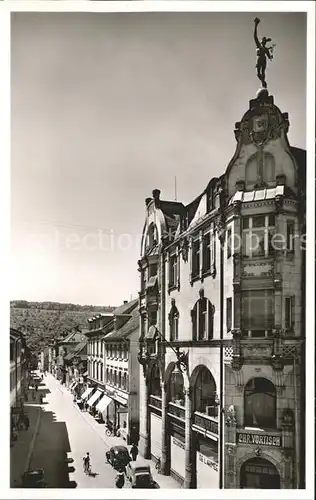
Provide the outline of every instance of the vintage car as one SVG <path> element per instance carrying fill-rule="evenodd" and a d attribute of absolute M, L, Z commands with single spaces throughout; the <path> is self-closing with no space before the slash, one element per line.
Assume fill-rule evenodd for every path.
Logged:
<path fill-rule="evenodd" d="M 159 486 L 154 480 L 151 473 L 150 465 L 144 461 L 140 459 L 136 461 L 132 461 L 127 465 L 126 470 L 126 477 L 130 482 L 132 488 L 141 488 L 148 489 L 159 488 Z"/>
<path fill-rule="evenodd" d="M 131 460 L 128 450 L 125 446 L 113 446 L 110 450 L 106 452 L 106 458 L 107 462 L 111 464 L 115 469 L 121 468 L 125 468 L 129 463 Z"/>
<path fill-rule="evenodd" d="M 44 478 L 44 470 L 42 469 L 39 469 L 35 470 L 29 470 L 25 472 L 22 476 L 22 488 L 43 488 L 45 487 Z"/>

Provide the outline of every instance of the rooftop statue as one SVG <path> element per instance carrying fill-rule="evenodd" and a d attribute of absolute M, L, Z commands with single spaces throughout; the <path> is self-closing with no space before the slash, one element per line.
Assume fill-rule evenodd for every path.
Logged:
<path fill-rule="evenodd" d="M 257 75 L 262 84 L 262 88 L 267 88 L 267 84 L 265 78 L 265 74 L 267 62 L 267 58 L 271 60 L 273 59 L 273 51 L 275 44 L 274 44 L 269 47 L 267 47 L 266 43 L 271 42 L 271 38 L 263 37 L 260 43 L 257 33 L 257 28 L 260 21 L 259 17 L 254 19 L 255 24 L 254 35 L 254 39 L 256 44 L 257 50 L 256 49 L 257 59 L 256 67 L 257 69 Z"/>

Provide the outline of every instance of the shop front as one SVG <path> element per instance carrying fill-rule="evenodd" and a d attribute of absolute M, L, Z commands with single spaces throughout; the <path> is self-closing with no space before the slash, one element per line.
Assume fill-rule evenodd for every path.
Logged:
<path fill-rule="evenodd" d="M 150 427 L 151 433 L 150 431 L 151 443 L 151 455 L 157 460 L 161 458 L 161 447 L 162 427 L 162 423 L 161 416 L 159 416 L 153 412 L 151 410 L 150 415 Z"/>
<path fill-rule="evenodd" d="M 280 489 L 280 477 L 278 472 L 276 468 L 269 460 L 259 457 L 255 457 L 248 460 L 242 465 L 240 473 L 240 489 Z"/>
<path fill-rule="evenodd" d="M 218 445 L 218 422 L 216 418 L 197 412 L 195 412 L 193 419 L 192 430 L 193 434 L 194 452 L 196 454 L 195 459 L 196 487 L 199 488 L 206 488 L 210 489 L 214 488 L 218 489 L 219 487 Z"/>
<path fill-rule="evenodd" d="M 115 389 L 110 386 L 106 385 L 106 395 L 113 400 L 113 405 L 108 406 L 107 417 L 107 421 L 109 421 L 110 425 L 113 425 L 115 429 L 125 429 L 127 425 L 128 419 L 128 395 L 127 395 L 121 391 Z"/>
<path fill-rule="evenodd" d="M 175 424 L 171 424 L 170 427 L 170 469 L 171 475 L 181 482 L 184 480 L 185 474 L 185 434 L 184 427 L 178 426 Z"/>

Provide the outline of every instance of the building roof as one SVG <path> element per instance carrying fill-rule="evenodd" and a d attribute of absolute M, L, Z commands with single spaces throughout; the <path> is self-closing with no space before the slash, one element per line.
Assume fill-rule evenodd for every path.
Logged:
<path fill-rule="evenodd" d="M 139 317 L 138 304 L 138 300 L 134 300 L 128 304 L 132 304 L 133 309 L 130 311 L 130 318 L 123 324 L 121 328 L 106 335 L 103 338 L 104 342 L 118 340 L 122 340 L 128 337 L 134 331 L 139 328 Z"/>
<path fill-rule="evenodd" d="M 76 331 L 72 332 L 67 336 L 63 339 L 62 339 L 60 343 L 78 343 L 83 341 L 84 335 L 81 331 Z"/>

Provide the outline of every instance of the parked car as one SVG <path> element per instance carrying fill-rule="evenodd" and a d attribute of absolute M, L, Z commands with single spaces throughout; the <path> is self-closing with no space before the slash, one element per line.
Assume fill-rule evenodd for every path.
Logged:
<path fill-rule="evenodd" d="M 125 446 L 113 446 L 110 450 L 106 452 L 106 459 L 108 463 L 109 463 L 116 469 L 120 467 L 124 467 L 124 468 L 128 465 L 131 460 L 128 450 Z"/>
<path fill-rule="evenodd" d="M 159 488 L 159 485 L 154 480 L 151 473 L 150 465 L 144 461 L 140 459 L 136 461 L 131 461 L 126 467 L 126 477 L 130 482 L 132 488 L 138 488 L 153 489 Z"/>
<path fill-rule="evenodd" d="M 44 478 L 44 470 L 42 469 L 39 469 L 35 470 L 29 470 L 25 472 L 22 476 L 22 488 L 43 488 L 45 487 Z"/>

